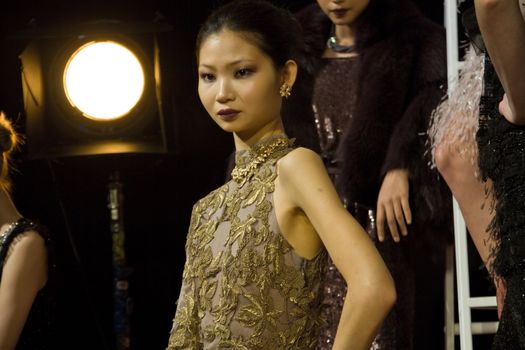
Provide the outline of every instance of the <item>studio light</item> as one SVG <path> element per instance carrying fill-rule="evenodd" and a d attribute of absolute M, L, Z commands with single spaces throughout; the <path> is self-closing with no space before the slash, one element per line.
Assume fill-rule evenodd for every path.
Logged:
<path fill-rule="evenodd" d="M 133 167 L 141 168 L 145 166 L 136 160 L 150 157 L 115 157 L 119 153 L 165 153 L 178 151 L 171 146 L 175 135 L 173 108 L 171 102 L 170 77 L 164 75 L 170 60 L 163 61 L 163 50 L 169 51 L 171 26 L 159 23 L 124 23 L 116 21 L 98 21 L 79 25 L 63 24 L 59 27 L 37 28 L 24 35 L 30 40 L 21 55 L 21 72 L 26 123 L 26 133 L 29 158 L 79 157 L 97 155 L 98 164 L 109 164 L 111 168 L 108 189 L 108 206 L 110 219 L 113 285 L 113 327 L 116 350 L 129 350 L 131 342 L 130 317 L 129 276 L 133 270 L 126 264 L 125 241 L 123 186 L 118 174 L 132 161 Z M 97 171 L 105 171 L 102 165 Z"/>
<path fill-rule="evenodd" d="M 92 42 L 84 45 L 73 54 L 67 63 L 64 73 L 64 89 L 70 103 L 81 111 L 85 117 L 98 121 L 110 121 L 126 116 L 141 98 L 144 90 L 144 70 L 138 58 L 126 47 L 116 42 L 106 41 L 108 42 Z"/>
<path fill-rule="evenodd" d="M 163 75 L 166 62 L 162 62 L 162 50 L 159 37 L 170 34 L 171 26 L 158 23 L 126 23 L 111 21 L 86 23 L 60 28 L 42 28 L 27 35 L 32 39 L 20 56 L 22 64 L 22 81 L 26 119 L 26 131 L 29 156 L 33 158 L 130 153 L 166 153 L 172 151 L 174 130 L 170 129 L 173 112 L 169 96 L 173 93 L 167 90 Z"/>

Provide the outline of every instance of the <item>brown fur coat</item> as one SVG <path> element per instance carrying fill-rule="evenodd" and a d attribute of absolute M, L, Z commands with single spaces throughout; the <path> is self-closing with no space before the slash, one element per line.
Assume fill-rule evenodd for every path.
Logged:
<path fill-rule="evenodd" d="M 415 225 L 424 227 L 433 226 L 448 227 L 450 220 L 450 196 L 436 171 L 430 169 L 426 153 L 427 127 L 431 112 L 443 98 L 446 79 L 446 58 L 444 29 L 424 17 L 406 0 L 371 0 L 370 4 L 360 17 L 356 26 L 356 47 L 359 54 L 357 79 L 347 84 L 357 84 L 357 97 L 352 128 L 344 131 L 338 150 L 338 157 L 343 162 L 342 173 L 337 184 L 338 190 L 353 201 L 361 202 L 375 208 L 383 176 L 391 169 L 406 168 L 410 171 L 411 187 L 410 196 Z M 310 103 L 304 103 L 310 98 L 313 87 L 313 78 L 317 71 L 331 24 L 317 5 L 313 4 L 302 10 L 297 16 L 304 30 L 306 58 L 300 64 L 304 69 L 296 85 L 296 94 L 284 108 L 284 121 L 289 135 L 297 137 L 300 144 L 316 148 L 312 141 L 316 139 Z"/>

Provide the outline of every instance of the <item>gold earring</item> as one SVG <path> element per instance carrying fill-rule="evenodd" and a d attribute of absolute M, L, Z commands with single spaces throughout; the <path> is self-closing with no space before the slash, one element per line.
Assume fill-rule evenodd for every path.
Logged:
<path fill-rule="evenodd" d="M 283 83 L 280 88 L 279 93 L 281 97 L 288 98 L 291 94 L 292 87 L 285 83 Z"/>

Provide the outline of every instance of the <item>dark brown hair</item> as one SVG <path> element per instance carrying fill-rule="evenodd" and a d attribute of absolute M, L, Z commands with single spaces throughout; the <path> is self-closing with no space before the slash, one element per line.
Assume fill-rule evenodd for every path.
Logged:
<path fill-rule="evenodd" d="M 212 13 L 201 27 L 196 40 L 196 46 L 197 60 L 199 56 L 199 51 L 202 44 L 210 35 L 219 33 L 223 30 L 229 30 L 238 33 L 242 33 L 267 55 L 269 56 L 277 68 L 282 68 L 288 59 L 297 60 L 303 44 L 300 25 L 289 11 L 262 0 L 235 0 L 218 8 Z"/>

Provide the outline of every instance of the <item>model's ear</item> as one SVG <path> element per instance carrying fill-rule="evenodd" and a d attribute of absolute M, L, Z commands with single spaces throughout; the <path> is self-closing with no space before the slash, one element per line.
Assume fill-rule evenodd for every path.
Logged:
<path fill-rule="evenodd" d="M 293 60 L 288 60 L 284 65 L 283 69 L 282 70 L 282 79 L 281 84 L 285 84 L 291 88 L 293 86 L 297 76 L 298 68 L 297 63 Z"/>

